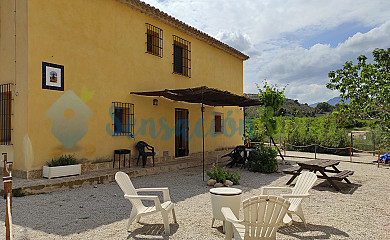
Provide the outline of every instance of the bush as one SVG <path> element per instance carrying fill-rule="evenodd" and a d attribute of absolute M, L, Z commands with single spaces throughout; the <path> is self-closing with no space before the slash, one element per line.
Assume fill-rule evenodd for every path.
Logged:
<path fill-rule="evenodd" d="M 207 175 L 211 178 L 209 179 L 214 179 L 219 183 L 220 183 L 224 184 L 226 180 L 228 180 L 232 181 L 234 185 L 238 185 L 239 183 L 240 177 L 238 171 L 236 171 L 233 173 L 228 172 L 224 166 L 223 168 L 216 166 L 214 163 L 212 168 L 211 171 L 207 171 Z"/>
<path fill-rule="evenodd" d="M 76 158 L 72 155 L 63 155 L 59 157 L 51 160 L 52 161 L 47 163 L 47 165 L 50 167 L 61 166 L 72 165 L 77 164 L 77 162 Z"/>
<path fill-rule="evenodd" d="M 261 144 L 259 148 L 255 150 L 250 152 L 248 162 L 249 170 L 255 172 L 271 173 L 275 172 L 278 168 L 278 163 L 276 158 L 277 154 L 277 152 L 274 148 L 270 147 L 265 147 L 265 146 Z"/>

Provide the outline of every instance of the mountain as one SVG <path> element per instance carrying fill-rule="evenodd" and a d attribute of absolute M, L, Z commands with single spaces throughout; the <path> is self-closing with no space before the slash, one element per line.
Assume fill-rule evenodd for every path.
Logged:
<path fill-rule="evenodd" d="M 336 98 L 333 98 L 327 101 L 327 103 L 328 103 L 334 106 L 335 105 L 338 103 L 342 103 L 339 101 L 339 97 L 334 97 Z M 347 100 L 343 102 L 348 103 L 350 102 L 350 99 L 347 99 Z"/>
<path fill-rule="evenodd" d="M 323 116 L 327 115 L 332 111 L 333 107 L 329 109 L 329 104 L 333 106 L 340 102 L 338 96 L 327 101 L 328 106 L 322 104 L 317 109 L 316 106 L 321 102 L 309 105 L 307 104 L 302 104 L 297 101 L 299 100 L 286 99 L 281 108 L 278 112 L 273 115 L 275 116 L 282 116 L 293 117 L 291 116 L 300 117 L 310 117 Z M 249 107 L 245 107 L 245 117 L 256 118 L 260 116 L 257 110 L 259 106 L 253 106 Z M 243 94 L 247 97 L 253 99 L 258 99 L 258 94 Z M 349 100 L 345 102 L 349 104 Z"/>
<path fill-rule="evenodd" d="M 289 116 L 310 117 L 314 117 L 315 115 L 314 109 L 312 108 L 308 105 L 306 103 L 304 104 L 299 103 L 298 100 L 286 99 L 282 106 L 280 110 L 276 113 L 275 112 L 275 116 Z M 245 110 L 245 116 L 256 118 L 260 115 L 259 114 L 257 110 L 258 106 L 253 106 L 251 107 L 246 107 Z M 254 99 L 258 99 L 258 95 L 256 94 L 244 94 L 246 97 Z"/>
<path fill-rule="evenodd" d="M 340 103 L 339 99 L 340 101 L 340 98 L 339 97 L 335 97 L 331 99 L 326 102 L 327 103 L 334 106 L 338 103 Z M 318 102 L 316 103 L 308 105 L 313 108 L 314 108 L 321 102 Z M 349 103 L 349 99 L 345 101 L 345 103 Z"/>

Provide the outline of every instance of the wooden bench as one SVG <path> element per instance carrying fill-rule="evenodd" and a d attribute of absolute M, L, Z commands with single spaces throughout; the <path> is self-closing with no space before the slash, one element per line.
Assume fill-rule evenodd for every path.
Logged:
<path fill-rule="evenodd" d="M 294 167 L 293 167 L 286 169 L 283 170 L 283 173 L 287 174 L 298 175 L 301 173 L 296 172 L 301 168 L 298 166 Z"/>
<path fill-rule="evenodd" d="M 348 182 L 346 178 L 347 177 L 351 175 L 353 175 L 354 171 L 347 170 L 343 170 L 345 171 L 342 171 L 334 175 L 329 177 L 329 178 L 333 180 L 342 181 L 344 179 Z"/>
<path fill-rule="evenodd" d="M 326 177 L 321 175 L 317 175 L 318 178 L 325 179 L 335 180 L 340 181 L 344 180 L 347 182 L 349 182 L 347 178 L 348 176 L 353 175 L 354 171 L 346 170 L 345 170 L 328 177 Z M 288 174 L 294 175 L 296 176 L 300 175 L 300 172 L 297 171 L 301 168 L 298 166 L 295 167 L 293 167 L 283 170 L 283 173 Z"/>
<path fill-rule="evenodd" d="M 299 166 L 293 167 L 283 170 L 283 173 L 293 175 L 286 184 L 288 185 L 292 183 L 296 177 L 300 174 L 302 170 L 307 170 L 316 173 L 318 178 L 327 180 L 336 190 L 340 191 L 340 189 L 334 181 L 340 181 L 345 180 L 348 184 L 352 183 L 346 178 L 354 173 L 354 171 L 347 170 L 341 171 L 335 167 L 341 162 L 335 160 L 317 159 L 314 160 L 305 161 L 301 162 L 297 162 Z M 335 175 L 328 175 L 325 173 L 331 173 Z"/>

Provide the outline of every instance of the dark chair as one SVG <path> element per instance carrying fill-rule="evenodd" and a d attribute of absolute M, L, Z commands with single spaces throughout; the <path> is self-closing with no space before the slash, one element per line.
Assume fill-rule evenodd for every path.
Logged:
<path fill-rule="evenodd" d="M 242 154 L 245 150 L 245 146 L 241 145 L 237 146 L 236 146 L 231 152 L 227 154 L 222 156 L 221 158 L 225 157 L 229 157 L 231 158 L 227 161 L 231 161 L 226 165 L 232 167 L 235 165 L 237 166 L 237 165 L 241 164 L 242 166 L 242 168 L 245 164 L 245 160 L 246 160 Z"/>
<path fill-rule="evenodd" d="M 137 160 L 137 165 L 138 167 L 139 160 L 142 155 L 142 167 L 145 167 L 147 159 L 147 157 L 151 156 L 153 160 L 153 167 L 155 166 L 154 155 L 155 155 L 154 148 L 143 141 L 138 141 L 135 147 L 138 150 L 139 154 Z"/>

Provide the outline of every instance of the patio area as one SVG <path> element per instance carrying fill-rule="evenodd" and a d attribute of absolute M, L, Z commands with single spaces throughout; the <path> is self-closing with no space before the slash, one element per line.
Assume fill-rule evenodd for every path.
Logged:
<path fill-rule="evenodd" d="M 123 197 L 123 193 L 115 182 L 88 186 L 45 194 L 27 196 L 13 199 L 13 228 L 15 239 L 141 239 L 224 239 L 221 221 L 216 221 L 215 227 L 211 228 L 212 211 L 209 192 L 210 188 L 202 180 L 202 167 L 199 166 L 151 175 L 131 178 L 136 188 L 145 187 L 169 187 L 171 198 L 176 204 L 175 208 L 178 223 L 174 225 L 170 215 L 170 223 L 171 235 L 163 235 L 164 230 L 161 218 L 158 214 L 142 217 L 140 223 L 132 224 L 128 233 L 125 228 L 131 208 L 129 201 Z M 340 168 L 354 170 L 355 174 L 349 177 L 352 184 L 338 183 L 342 191 L 336 191 L 326 181 L 318 179 L 310 193 L 313 195 L 302 203 L 308 225 L 307 230 L 295 215 L 295 222 L 290 226 L 280 228 L 277 234 L 277 239 L 389 239 L 390 217 L 390 210 L 387 204 L 390 200 L 388 184 L 384 184 L 390 173 L 389 165 L 377 167 L 373 164 L 352 163 L 341 161 Z M 249 172 L 248 170 L 238 169 L 241 177 L 240 185 L 235 186 L 243 191 L 242 200 L 252 196 L 259 195 L 261 186 L 284 186 L 291 176 L 281 173 L 265 174 Z M 5 236 L 4 220 L 5 216 L 4 204 L 0 204 L 0 236 Z M 297 161 L 307 161 L 301 158 L 287 157 L 287 161 L 293 165 Z M 280 165 L 280 170 L 291 166 L 285 165 Z M 330 154 L 326 158 L 333 158 Z"/>

